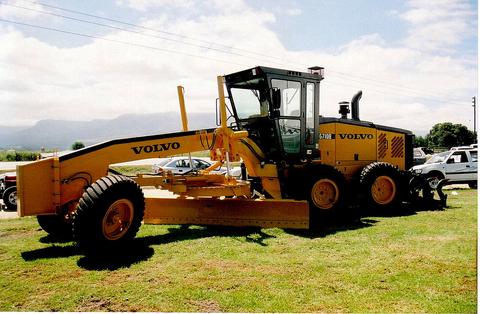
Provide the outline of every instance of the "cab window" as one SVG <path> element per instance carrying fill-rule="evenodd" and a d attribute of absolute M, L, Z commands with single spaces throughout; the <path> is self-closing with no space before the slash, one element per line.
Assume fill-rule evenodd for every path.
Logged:
<path fill-rule="evenodd" d="M 230 91 L 234 100 L 236 109 L 239 119 L 243 119 L 256 117 L 261 116 L 266 116 L 268 113 L 268 103 L 266 97 L 261 97 L 260 91 L 255 89 L 237 88 L 231 88 Z"/>
<path fill-rule="evenodd" d="M 291 81 L 275 79 L 272 79 L 272 87 L 280 89 L 281 93 L 281 103 L 280 114 L 281 116 L 300 117 L 301 95 L 301 83 L 296 81 Z"/>
<path fill-rule="evenodd" d="M 276 79 L 271 79 L 272 87 L 280 89 L 281 95 L 280 117 L 279 120 L 280 134 L 282 141 L 284 151 L 289 154 L 297 154 L 300 152 L 301 144 L 301 122 L 300 118 L 301 110 L 301 83 L 297 81 L 293 81 Z"/>

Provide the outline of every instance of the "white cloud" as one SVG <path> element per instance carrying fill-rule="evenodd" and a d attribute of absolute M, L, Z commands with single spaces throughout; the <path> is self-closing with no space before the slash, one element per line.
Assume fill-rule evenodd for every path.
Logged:
<path fill-rule="evenodd" d="M 474 24 L 476 15 L 467 0 L 441 0 L 437 1 L 415 0 L 409 0 L 409 10 L 399 16 L 409 23 L 409 34 L 406 40 L 407 45 L 416 49 L 425 50 L 435 50 L 446 49 L 458 44 L 467 37 L 472 36 L 475 32 L 476 28 Z"/>
<path fill-rule="evenodd" d="M 163 15 L 147 19 L 143 25 L 151 28 L 184 35 L 172 41 L 145 36 L 137 36 L 127 32 L 113 32 L 102 38 L 170 50 L 182 53 L 169 53 L 97 40 L 81 47 L 59 48 L 25 35 L 11 27 L 0 27 L 0 113 L 0 125 L 25 124 L 48 118 L 82 120 L 115 117 L 125 113 L 150 113 L 177 110 L 176 85 L 185 85 L 188 112 L 215 112 L 216 75 L 229 73 L 258 65 L 306 70 L 307 66 L 320 65 L 326 67 L 326 76 L 321 89 L 321 111 L 323 115 L 338 116 L 338 101 L 350 100 L 357 89 L 365 92 L 361 102 L 360 118 L 378 123 L 425 132 L 435 123 L 447 120 L 472 126 L 471 98 L 476 92 L 476 64 L 467 63 L 463 56 L 457 57 L 412 45 L 412 33 L 404 45 L 391 46 L 378 34 L 367 35 L 345 44 L 334 53 L 315 51 L 288 51 L 269 26 L 277 20 L 271 12 L 256 11 L 239 0 L 232 1 L 208 0 L 204 5 L 213 9 L 207 14 L 200 13 L 193 18 L 182 18 Z M 419 26 L 426 31 L 422 34 L 429 40 L 428 27 L 444 19 L 441 14 L 435 19 L 407 12 L 405 16 L 413 26 Z M 453 39 L 438 41 L 435 35 L 431 40 L 436 45 L 447 45 L 454 50 Z M 412 9 L 419 9 L 423 2 L 411 2 Z M 459 15 L 468 16 L 461 6 Z M 461 28 L 454 28 L 449 34 L 459 32 Z M 232 52 L 227 55 L 219 50 Z M 155 1 L 158 6 L 163 1 Z"/>

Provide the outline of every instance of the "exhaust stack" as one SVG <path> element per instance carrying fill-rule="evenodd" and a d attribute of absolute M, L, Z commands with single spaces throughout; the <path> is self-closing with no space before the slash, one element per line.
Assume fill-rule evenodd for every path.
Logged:
<path fill-rule="evenodd" d="M 359 121 L 360 120 L 359 115 L 359 102 L 362 96 L 362 91 L 358 91 L 352 98 L 351 103 L 351 111 L 352 119 L 355 120 Z"/>

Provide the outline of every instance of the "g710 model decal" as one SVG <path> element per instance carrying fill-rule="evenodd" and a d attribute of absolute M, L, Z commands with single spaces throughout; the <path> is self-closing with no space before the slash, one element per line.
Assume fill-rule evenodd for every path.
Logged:
<path fill-rule="evenodd" d="M 173 142 L 169 143 L 165 143 L 149 145 L 132 147 L 131 148 L 135 154 L 146 153 L 151 153 L 170 150 L 171 149 L 177 149 L 180 147 L 180 143 L 176 142 Z"/>
<path fill-rule="evenodd" d="M 327 133 L 320 133 L 319 135 L 319 139 L 322 140 L 326 140 L 335 139 L 335 134 Z"/>

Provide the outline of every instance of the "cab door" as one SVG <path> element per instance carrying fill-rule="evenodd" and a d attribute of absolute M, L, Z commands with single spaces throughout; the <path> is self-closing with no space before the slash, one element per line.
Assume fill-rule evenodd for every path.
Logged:
<path fill-rule="evenodd" d="M 278 119 L 278 129 L 284 153 L 287 157 L 294 158 L 300 155 L 302 144 L 302 125 L 301 121 L 302 107 L 302 94 L 303 94 L 301 81 L 280 79 L 272 78 L 271 83 L 273 88 L 279 88 L 281 95 L 281 100 L 280 111 Z"/>
<path fill-rule="evenodd" d="M 302 115 L 305 122 L 305 128 L 303 133 L 304 135 L 302 139 L 303 143 L 302 155 L 310 156 L 317 156 L 319 148 L 318 146 L 319 120 L 319 108 L 318 104 L 319 100 L 319 84 L 313 82 L 307 81 L 304 86 L 305 90 L 305 104 Z"/>
<path fill-rule="evenodd" d="M 278 131 L 284 153 L 288 159 L 302 159 L 308 156 L 318 156 L 318 135 L 319 115 L 318 111 L 319 91 L 319 84 L 313 81 L 292 78 L 287 80 L 278 78 L 272 78 L 271 82 L 272 88 L 276 88 L 280 90 L 281 96 L 281 102 L 278 120 Z"/>

